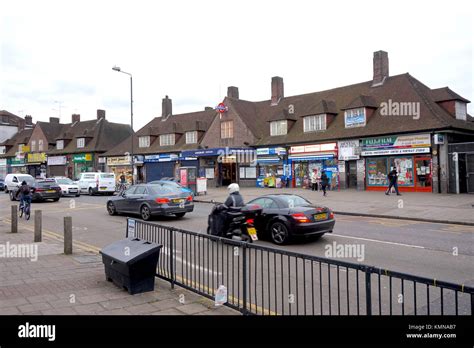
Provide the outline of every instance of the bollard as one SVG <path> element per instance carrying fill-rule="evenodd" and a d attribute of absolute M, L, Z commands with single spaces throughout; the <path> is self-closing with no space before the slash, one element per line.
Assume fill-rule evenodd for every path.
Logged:
<path fill-rule="evenodd" d="M 17 233 L 18 231 L 18 218 L 17 205 L 12 205 L 11 208 L 11 233 Z"/>
<path fill-rule="evenodd" d="M 42 211 L 40 210 L 35 210 L 34 213 L 35 224 L 34 227 L 34 242 L 41 242 L 42 240 Z"/>
<path fill-rule="evenodd" d="M 65 217 L 64 218 L 64 254 L 68 255 L 72 254 L 73 250 L 72 239 L 72 218 L 71 216 L 67 216 Z"/>

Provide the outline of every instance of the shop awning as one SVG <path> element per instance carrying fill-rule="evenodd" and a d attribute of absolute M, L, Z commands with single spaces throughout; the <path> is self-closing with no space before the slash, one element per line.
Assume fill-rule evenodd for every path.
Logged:
<path fill-rule="evenodd" d="M 289 156 L 288 158 L 292 160 L 293 161 L 310 161 L 325 160 L 334 158 L 334 155 L 314 155 L 312 156 Z"/>
<path fill-rule="evenodd" d="M 257 159 L 257 163 L 260 164 L 276 164 L 281 162 L 281 159 L 278 157 L 258 157 Z"/>

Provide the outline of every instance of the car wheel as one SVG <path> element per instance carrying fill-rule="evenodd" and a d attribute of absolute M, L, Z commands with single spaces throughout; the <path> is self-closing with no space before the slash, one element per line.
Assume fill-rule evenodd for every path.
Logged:
<path fill-rule="evenodd" d="M 288 243 L 290 239 L 290 235 L 289 230 L 285 223 L 284 223 L 280 221 L 275 221 L 277 222 L 273 222 L 270 226 L 270 234 L 272 242 L 278 245 L 283 245 Z"/>
<path fill-rule="evenodd" d="M 108 202 L 107 205 L 107 210 L 110 216 L 111 215 L 117 215 L 116 207 L 115 206 L 113 202 Z"/>
<path fill-rule="evenodd" d="M 151 216 L 151 212 L 149 207 L 145 205 L 143 205 L 140 210 L 140 214 L 142 219 L 146 221 L 150 220 Z"/>
<path fill-rule="evenodd" d="M 173 214 L 178 218 L 181 218 L 185 216 L 186 213 L 184 212 L 180 212 L 182 213 L 177 213 Z"/>
<path fill-rule="evenodd" d="M 60 198 L 54 198 L 53 201 L 55 202 L 59 201 Z"/>
<path fill-rule="evenodd" d="M 79 197 L 80 195 L 81 194 L 76 194 L 75 197 Z"/>
<path fill-rule="evenodd" d="M 89 188 L 88 193 L 90 196 L 93 196 L 93 192 L 92 188 Z"/>

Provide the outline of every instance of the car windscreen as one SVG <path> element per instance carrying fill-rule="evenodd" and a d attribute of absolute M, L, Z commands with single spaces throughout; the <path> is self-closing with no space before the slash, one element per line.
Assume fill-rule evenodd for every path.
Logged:
<path fill-rule="evenodd" d="M 157 185 L 148 185 L 147 188 L 149 191 L 159 195 L 174 194 L 175 194 L 182 193 L 176 189 L 176 188 L 169 185 L 163 185 L 159 184 Z"/>
<path fill-rule="evenodd" d="M 34 183 L 34 179 L 32 177 L 28 176 L 17 176 L 18 180 L 19 183 L 23 183 L 21 182 L 26 181 L 28 185 L 32 185 Z"/>
<path fill-rule="evenodd" d="M 56 179 L 58 184 L 67 185 L 72 185 L 74 184 L 72 180 L 67 178 L 63 178 L 65 179 Z"/>
<path fill-rule="evenodd" d="M 100 177 L 103 179 L 114 179 L 115 175 L 114 177 L 114 174 L 100 174 Z"/>
<path fill-rule="evenodd" d="M 281 195 L 283 196 L 279 196 L 279 199 L 283 201 L 286 206 L 291 208 L 292 207 L 305 206 L 312 205 L 312 203 L 301 197 L 296 195 Z"/>

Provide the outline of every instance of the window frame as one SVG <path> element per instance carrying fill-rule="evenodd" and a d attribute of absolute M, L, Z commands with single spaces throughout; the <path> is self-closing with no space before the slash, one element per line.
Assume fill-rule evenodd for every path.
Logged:
<path fill-rule="evenodd" d="M 234 121 L 232 120 L 227 120 L 225 121 L 221 121 L 220 125 L 221 127 L 221 139 L 230 139 L 234 138 Z"/>
<path fill-rule="evenodd" d="M 149 135 L 145 136 L 140 136 L 138 137 L 139 143 L 139 148 L 145 148 L 150 147 L 151 141 L 151 139 Z"/>
<path fill-rule="evenodd" d="M 345 128 L 352 128 L 365 127 L 367 124 L 367 112 L 365 107 L 357 107 L 359 108 L 354 108 L 348 109 L 344 111 L 344 124 Z M 364 123 L 362 124 L 351 126 L 348 127 L 347 124 L 347 119 L 349 114 L 354 117 L 355 111 L 359 111 L 361 110 L 363 111 L 364 119 Z"/>
<path fill-rule="evenodd" d="M 304 120 L 303 125 L 303 129 L 304 133 L 314 132 L 321 131 L 325 131 L 327 128 L 327 114 L 319 114 L 315 115 L 306 116 L 302 119 Z M 315 126 L 318 125 L 318 127 L 308 127 L 310 126 Z M 312 125 L 311 120 L 314 120 Z M 307 128 L 307 123 L 309 123 L 309 124 Z"/>
<path fill-rule="evenodd" d="M 160 146 L 171 146 L 175 145 L 175 134 L 173 133 L 167 133 L 169 134 L 164 134 L 160 135 L 159 139 L 160 143 Z M 166 140 L 171 140 L 169 141 L 164 141 Z"/>
<path fill-rule="evenodd" d="M 56 149 L 59 150 L 63 150 L 64 148 L 64 140 L 57 140 L 56 143 Z M 58 145 L 61 144 L 61 146 Z"/>
<path fill-rule="evenodd" d="M 198 139 L 197 131 L 187 131 L 185 135 L 186 139 L 186 144 L 196 144 Z M 191 137 L 188 137 L 192 135 L 192 139 L 188 139 Z M 187 141 L 190 140 L 192 141 Z"/>
<path fill-rule="evenodd" d="M 36 140 L 31 140 L 30 146 L 31 148 L 30 147 L 31 152 L 35 152 L 36 150 Z"/>
<path fill-rule="evenodd" d="M 85 138 L 77 138 L 76 145 L 77 148 L 84 148 L 85 146 Z"/>
<path fill-rule="evenodd" d="M 270 122 L 270 136 L 278 136 L 287 135 L 288 133 L 288 120 L 278 120 Z M 276 131 L 278 132 L 273 132 Z"/>

